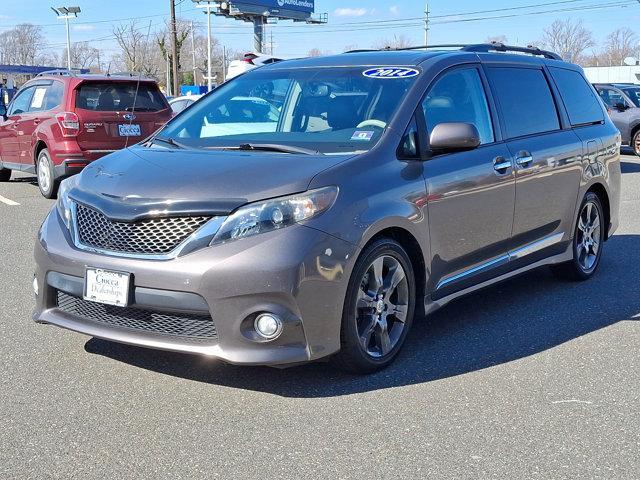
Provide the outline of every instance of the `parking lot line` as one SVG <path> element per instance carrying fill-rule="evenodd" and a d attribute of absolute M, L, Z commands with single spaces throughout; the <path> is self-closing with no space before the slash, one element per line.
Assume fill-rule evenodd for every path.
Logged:
<path fill-rule="evenodd" d="M 19 203 L 7 198 L 0 195 L 0 202 L 12 206 L 16 206 L 20 205 Z"/>

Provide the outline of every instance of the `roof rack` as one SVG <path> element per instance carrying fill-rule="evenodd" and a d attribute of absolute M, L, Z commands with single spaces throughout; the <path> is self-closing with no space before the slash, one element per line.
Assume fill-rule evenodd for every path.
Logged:
<path fill-rule="evenodd" d="M 50 76 L 54 75 L 65 76 L 75 76 L 79 73 L 73 70 L 63 69 L 56 69 L 52 70 L 44 71 L 38 74 L 37 77 L 44 76 Z"/>
<path fill-rule="evenodd" d="M 446 44 L 422 46 L 416 46 L 397 48 L 387 47 L 383 49 L 369 49 L 353 50 L 345 53 L 359 53 L 377 51 L 400 51 L 430 49 L 456 48 L 462 51 L 479 53 L 498 52 L 514 52 L 523 53 L 536 56 L 542 56 L 548 59 L 561 60 L 563 59 L 556 53 L 544 50 L 532 45 L 524 47 L 505 45 L 499 42 L 490 42 L 492 43 L 472 44 Z"/>

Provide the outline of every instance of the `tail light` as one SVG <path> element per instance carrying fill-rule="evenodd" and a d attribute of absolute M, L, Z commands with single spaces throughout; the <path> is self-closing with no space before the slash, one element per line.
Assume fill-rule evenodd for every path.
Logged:
<path fill-rule="evenodd" d="M 78 135 L 80 131 L 80 124 L 78 116 L 72 112 L 62 112 L 56 115 L 56 119 L 61 129 L 63 137 L 74 137 Z"/>

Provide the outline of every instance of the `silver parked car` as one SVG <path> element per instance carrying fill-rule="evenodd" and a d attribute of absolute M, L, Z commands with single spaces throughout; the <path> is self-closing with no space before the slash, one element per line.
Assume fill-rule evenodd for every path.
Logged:
<path fill-rule="evenodd" d="M 241 75 L 200 100 L 143 143 L 105 157 L 62 183 L 58 201 L 42 225 L 35 250 L 37 269 L 33 285 L 38 299 L 34 319 L 109 340 L 161 349 L 202 354 L 238 364 L 289 365 L 329 357 L 342 368 L 367 373 L 388 365 L 400 351 L 414 320 L 465 294 L 545 264 L 567 279 L 586 280 L 596 272 L 607 239 L 617 227 L 621 173 L 619 159 L 620 136 L 579 67 L 563 62 L 554 53 L 490 43 L 449 50 L 364 51 L 273 64 Z"/>

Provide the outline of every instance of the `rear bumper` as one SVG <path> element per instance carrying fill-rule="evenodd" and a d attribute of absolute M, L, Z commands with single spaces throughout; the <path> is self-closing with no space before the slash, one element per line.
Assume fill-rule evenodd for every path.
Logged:
<path fill-rule="evenodd" d="M 71 158 L 65 159 L 61 163 L 54 166 L 54 173 L 56 178 L 67 177 L 78 173 L 84 169 L 90 162 L 90 160 L 88 160 L 83 157 L 79 157 L 75 158 Z"/>

